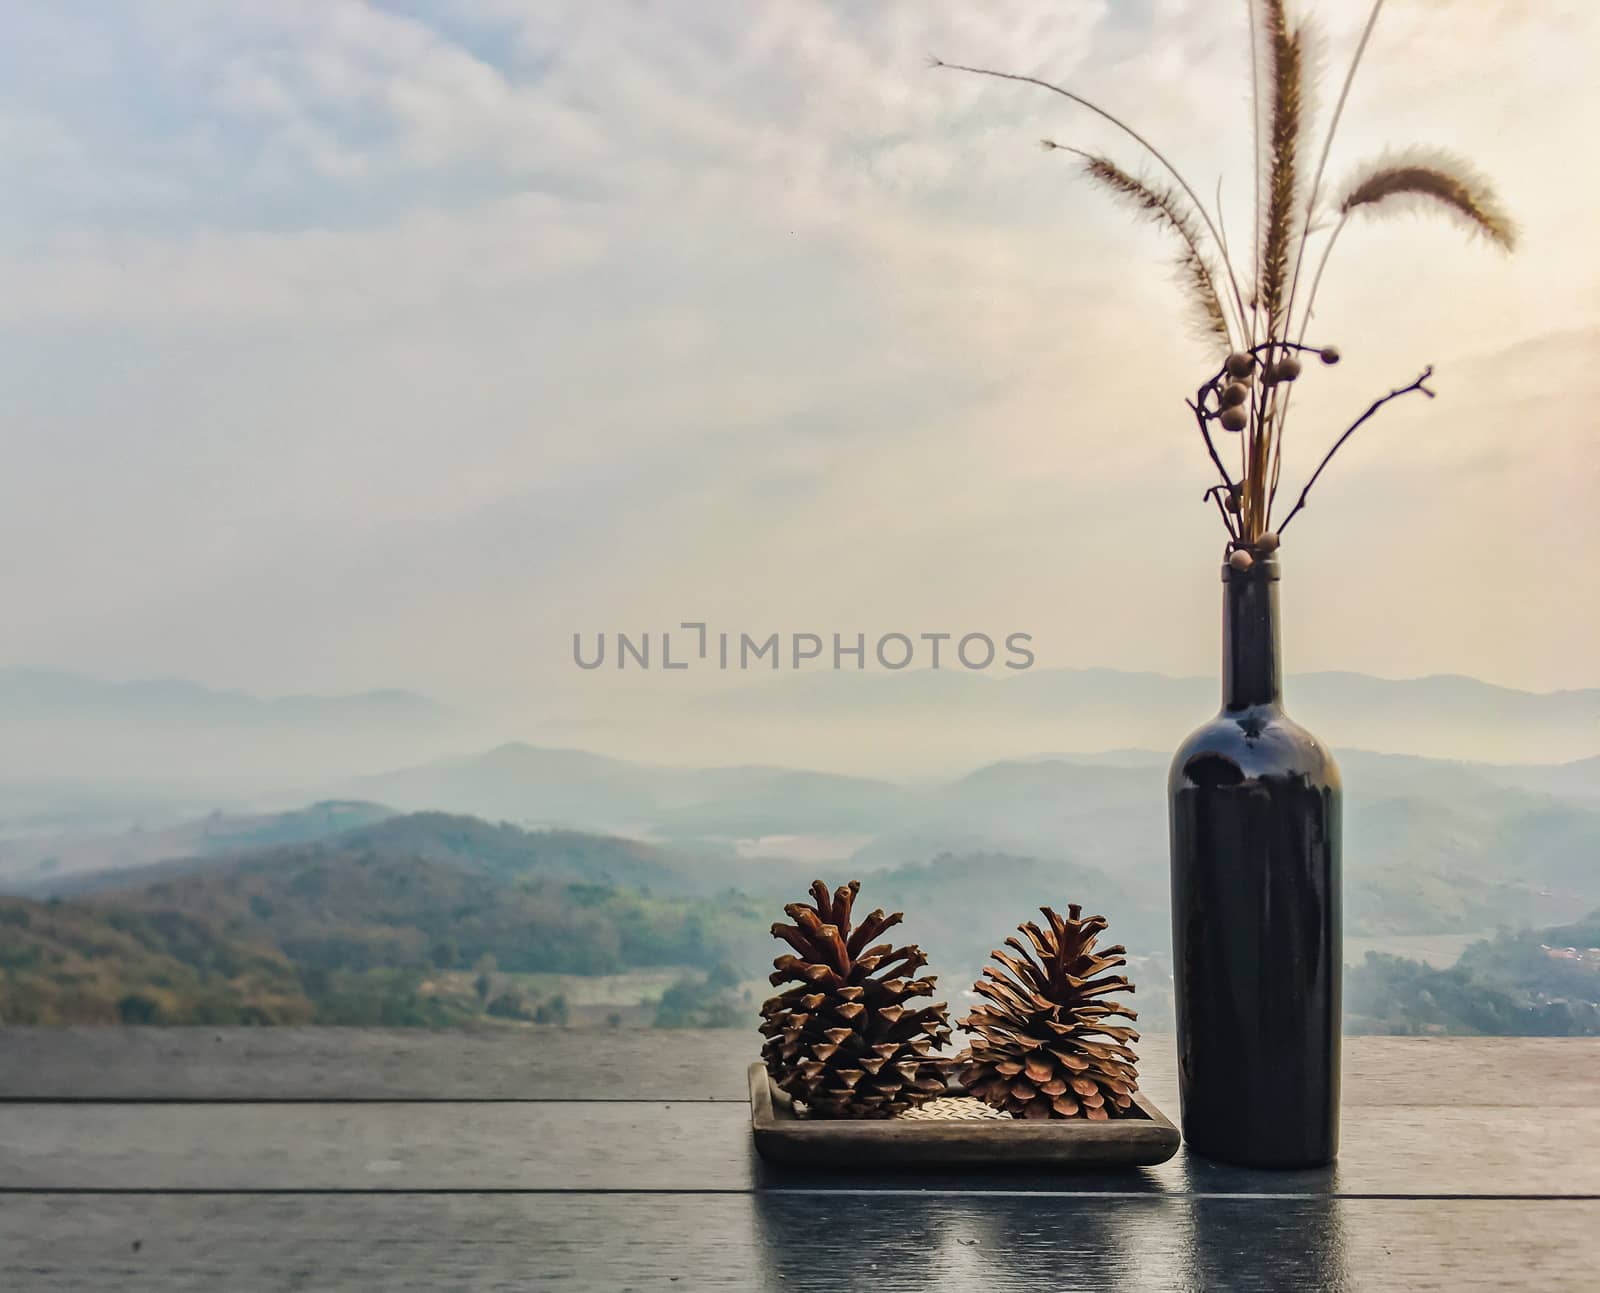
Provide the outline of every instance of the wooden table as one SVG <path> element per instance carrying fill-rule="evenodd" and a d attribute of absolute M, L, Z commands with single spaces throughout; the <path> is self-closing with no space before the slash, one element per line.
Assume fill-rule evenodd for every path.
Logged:
<path fill-rule="evenodd" d="M 1600 1266 L 1600 1040 L 1359 1038 L 1347 1040 L 1343 1152 L 1336 1168 L 1315 1172 L 1251 1173 L 1180 1155 L 1161 1167 L 1115 1172 L 861 1173 L 846 1177 L 771 1169 L 750 1152 L 745 1068 L 758 1040 L 747 1032 L 500 1030 L 480 1032 L 200 1029 L 0 1030 L 0 1289 L 567 1288 L 615 1290 L 1012 1290 L 1426 1288 L 1596 1288 Z M 1146 1038 L 1144 1088 L 1176 1117 L 1171 1038 Z"/>

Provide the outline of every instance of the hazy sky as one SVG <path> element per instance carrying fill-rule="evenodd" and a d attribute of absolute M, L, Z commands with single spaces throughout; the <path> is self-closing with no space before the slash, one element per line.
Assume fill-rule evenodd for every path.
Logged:
<path fill-rule="evenodd" d="M 281 690 L 406 685 L 449 698 L 540 697 L 576 684 L 570 634 L 704 621 L 738 631 L 1031 631 L 1041 665 L 1107 665 L 1201 674 L 1215 671 L 1220 524 L 1198 500 L 1210 477 L 1183 400 L 1213 358 L 1190 334 L 1161 234 L 1133 223 L 1035 142 L 1043 134 L 1139 158 L 1085 113 L 1041 92 L 925 68 L 929 53 L 1062 79 L 1134 118 L 1210 193 L 1221 173 L 1229 228 L 1244 243 L 1251 177 L 1243 6 L 1204 0 L 845 4 L 460 0 L 454 3 L 36 3 L 8 5 L 0 66 L 0 380 L 7 411 L 0 428 L 0 662 Z M 1535 689 L 1600 685 L 1600 487 L 1596 462 L 1600 289 L 1593 141 L 1600 132 L 1600 8 L 1563 0 L 1390 0 L 1346 117 L 1332 175 L 1391 144 L 1459 149 L 1498 183 L 1524 234 L 1509 260 L 1439 222 L 1399 221 L 1346 232 L 1312 338 L 1341 345 L 1346 362 L 1306 373 L 1285 478 L 1296 483 L 1366 402 L 1434 362 L 1439 400 L 1400 402 L 1349 445 L 1285 543 L 1287 636 L 1294 668 L 1468 674 Z M 1332 99 L 1365 5 L 1323 2 Z"/>

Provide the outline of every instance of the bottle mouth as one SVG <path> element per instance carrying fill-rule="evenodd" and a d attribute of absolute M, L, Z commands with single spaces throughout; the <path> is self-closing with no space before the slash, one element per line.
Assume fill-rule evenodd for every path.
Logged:
<path fill-rule="evenodd" d="M 1252 553 L 1253 561 L 1248 569 L 1240 571 L 1224 560 L 1221 566 L 1221 582 L 1226 583 L 1244 583 L 1256 581 L 1276 582 L 1282 578 L 1278 552 L 1263 555 Z"/>

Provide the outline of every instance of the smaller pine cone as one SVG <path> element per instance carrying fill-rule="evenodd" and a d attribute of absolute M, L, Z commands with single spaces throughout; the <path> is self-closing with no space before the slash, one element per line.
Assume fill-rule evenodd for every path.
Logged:
<path fill-rule="evenodd" d="M 762 1006 L 763 1060 L 776 1085 L 818 1117 L 883 1119 L 946 1094 L 945 1062 L 931 1053 L 952 1035 L 945 1002 L 916 1008 L 906 1002 L 934 991 L 934 976 L 914 977 L 927 961 L 919 947 L 868 943 L 903 919 L 876 909 L 853 928 L 851 914 L 859 880 L 832 892 L 819 880 L 812 885 L 813 902 L 784 907 L 794 924 L 774 924 L 771 932 L 795 950 L 774 960 L 773 984 L 800 981 Z"/>
<path fill-rule="evenodd" d="M 991 955 L 1004 969 L 987 968 L 973 990 L 987 1000 L 961 1022 L 971 1034 L 971 1045 L 953 1060 L 969 1093 L 1013 1117 L 1034 1119 L 1076 1117 L 1100 1120 L 1130 1115 L 1137 1086 L 1136 1056 L 1128 1044 L 1139 1039 L 1133 1028 L 1108 1022 L 1113 1015 L 1136 1019 L 1134 1010 L 1101 1000 L 1107 995 L 1135 990 L 1125 977 L 1104 972 L 1126 964 L 1124 947 L 1117 945 L 1097 953 L 1093 946 L 1108 922 L 1101 916 L 1082 918 L 1080 905 L 1072 904 L 1067 919 L 1044 907 L 1047 930 L 1030 921 L 1018 927 L 1030 943 L 1032 952 L 1013 936 L 1005 941 L 1018 955 L 997 951 Z"/>

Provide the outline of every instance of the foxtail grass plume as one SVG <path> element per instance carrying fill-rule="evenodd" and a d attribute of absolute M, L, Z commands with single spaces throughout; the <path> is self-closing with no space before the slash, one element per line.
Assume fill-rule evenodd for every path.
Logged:
<path fill-rule="evenodd" d="M 1342 220 L 1357 212 L 1378 216 L 1405 209 L 1424 214 L 1436 210 L 1455 218 L 1468 232 L 1478 234 L 1508 251 L 1515 250 L 1517 235 L 1515 225 L 1501 207 L 1490 183 L 1475 173 L 1467 162 L 1447 152 L 1417 149 L 1381 159 L 1362 168 L 1349 183 L 1336 205 Z"/>
<path fill-rule="evenodd" d="M 1182 279 L 1189 291 L 1204 331 L 1224 345 L 1231 344 L 1230 331 L 1216 283 L 1215 271 L 1202 250 L 1203 232 L 1179 193 L 1170 187 L 1135 177 L 1105 157 L 1044 140 L 1043 144 L 1050 149 L 1063 149 L 1081 157 L 1085 174 L 1159 225 L 1178 235 L 1184 247 L 1179 264 Z"/>

